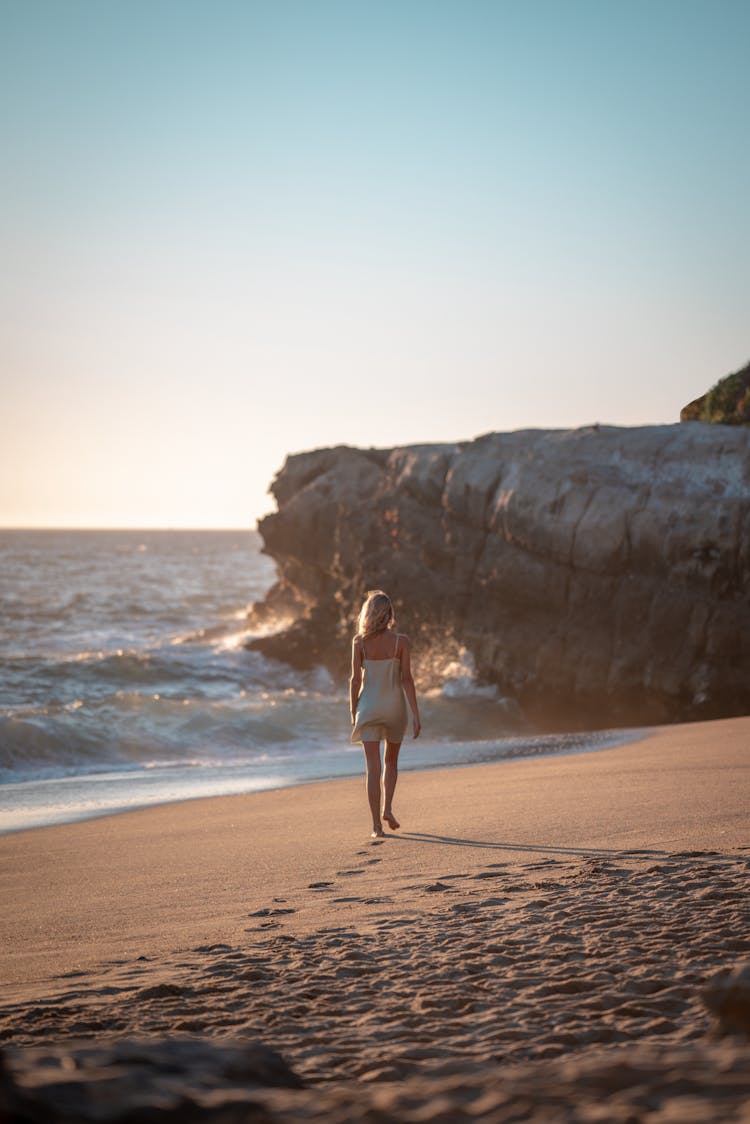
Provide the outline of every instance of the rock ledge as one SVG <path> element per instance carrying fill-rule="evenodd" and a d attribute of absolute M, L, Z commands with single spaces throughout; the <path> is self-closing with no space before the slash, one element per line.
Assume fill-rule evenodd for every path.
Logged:
<path fill-rule="evenodd" d="M 479 677 L 518 701 L 533 723 L 571 728 L 654 723 L 743 714 L 750 709 L 750 430 L 740 427 L 676 425 L 630 428 L 595 426 L 572 430 L 532 430 L 488 434 L 469 442 L 364 450 L 342 446 L 290 456 L 271 487 L 280 509 L 259 522 L 266 550 L 278 564 L 279 582 L 252 614 L 255 620 L 288 617 L 283 630 L 252 641 L 253 647 L 301 667 L 323 663 L 345 678 L 354 618 L 366 589 L 381 587 L 391 592 L 399 612 L 399 627 L 413 637 L 421 680 L 438 679 L 444 662 L 462 648 L 470 651 Z"/>

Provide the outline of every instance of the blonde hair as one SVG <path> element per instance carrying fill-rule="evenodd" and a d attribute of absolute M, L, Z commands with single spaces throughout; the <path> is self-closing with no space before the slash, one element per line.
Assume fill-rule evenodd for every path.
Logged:
<path fill-rule="evenodd" d="M 358 619 L 358 627 L 359 633 L 363 638 L 369 635 L 394 626 L 396 622 L 392 604 L 389 596 L 381 590 L 368 591 L 367 597 L 361 609 Z"/>

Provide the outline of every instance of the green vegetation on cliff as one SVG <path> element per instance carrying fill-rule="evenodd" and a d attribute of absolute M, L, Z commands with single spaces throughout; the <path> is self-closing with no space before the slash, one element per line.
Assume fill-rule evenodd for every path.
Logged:
<path fill-rule="evenodd" d="M 750 425 L 750 362 L 744 368 L 719 380 L 706 394 L 691 402 L 680 411 L 680 422 L 699 421 L 717 424 L 742 425 Z"/>

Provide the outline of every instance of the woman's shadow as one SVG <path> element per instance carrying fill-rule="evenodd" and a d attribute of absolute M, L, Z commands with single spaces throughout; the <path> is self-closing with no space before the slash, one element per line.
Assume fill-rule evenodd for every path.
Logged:
<path fill-rule="evenodd" d="M 428 833 L 410 831 L 412 832 L 388 833 L 387 839 L 397 839 L 403 842 L 419 842 L 447 846 L 473 847 L 479 849 L 510 851 L 529 853 L 543 853 L 578 856 L 664 856 L 666 851 L 646 848 L 629 849 L 561 846 L 556 846 L 545 844 L 522 844 L 504 841 L 486 841 Z"/>

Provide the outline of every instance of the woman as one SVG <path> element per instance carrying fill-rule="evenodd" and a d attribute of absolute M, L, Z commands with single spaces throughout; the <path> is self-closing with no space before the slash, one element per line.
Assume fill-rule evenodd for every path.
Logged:
<path fill-rule="evenodd" d="M 407 725 L 406 697 L 412 710 L 415 738 L 419 736 L 421 727 L 414 683 L 410 666 L 410 645 L 407 637 L 394 632 L 395 618 L 390 597 L 380 589 L 368 593 L 358 618 L 358 632 L 352 642 L 352 671 L 350 681 L 351 720 L 353 725 L 351 743 L 362 742 L 366 760 L 366 789 L 373 822 L 372 838 L 383 837 L 382 819 L 393 831 L 400 826 L 393 813 L 392 804 L 398 772 L 398 755 Z M 381 771 L 380 742 L 385 739 L 385 766 L 383 780 L 383 807 L 381 819 L 380 805 Z"/>

